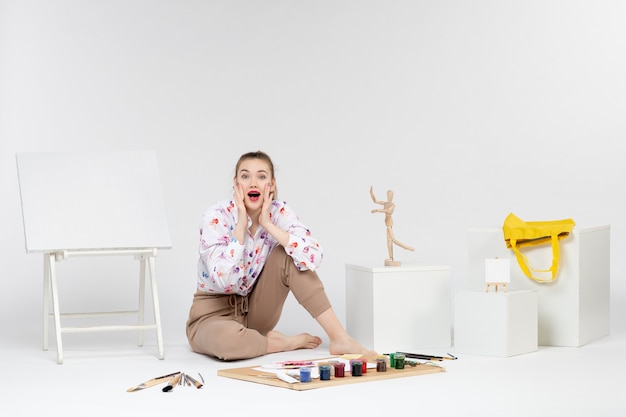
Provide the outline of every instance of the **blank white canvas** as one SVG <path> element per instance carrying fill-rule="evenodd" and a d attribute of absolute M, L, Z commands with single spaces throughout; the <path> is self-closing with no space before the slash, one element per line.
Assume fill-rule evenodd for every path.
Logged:
<path fill-rule="evenodd" d="M 493 282 L 497 282 L 510 283 L 510 259 L 505 259 L 491 258 L 485 260 L 485 281 L 488 283 Z"/>
<path fill-rule="evenodd" d="M 170 248 L 171 243 L 155 151 L 134 151 L 74 152 L 40 152 L 20 153 L 16 155 L 20 188 L 26 247 L 26 252 L 48 252 L 58 250 L 77 250 L 143 248 Z"/>

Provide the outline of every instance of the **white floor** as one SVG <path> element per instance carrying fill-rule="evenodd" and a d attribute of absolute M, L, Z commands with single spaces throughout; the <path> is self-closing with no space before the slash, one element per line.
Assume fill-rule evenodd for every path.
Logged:
<path fill-rule="evenodd" d="M 614 334 L 578 348 L 540 347 L 537 352 L 506 358 L 459 355 L 459 360 L 443 362 L 446 372 L 412 377 L 300 391 L 269 386 L 216 376 L 219 369 L 269 363 L 281 360 L 320 358 L 328 356 L 327 348 L 278 354 L 246 361 L 224 363 L 191 352 L 185 343 L 165 346 L 165 360 L 157 360 L 155 345 L 136 347 L 126 339 L 112 341 L 84 335 L 64 341 L 64 363 L 58 366 L 53 342 L 49 351 L 43 351 L 40 345 L 25 345 L 19 341 L 2 341 L 0 365 L 4 378 L 0 404 L 0 416 L 30 416 L 54 410 L 68 416 L 91 416 L 174 415 L 188 417 L 226 415 L 279 415 L 284 412 L 308 416 L 339 412 L 418 416 L 564 416 L 621 416 L 626 416 L 626 334 Z M 129 393 L 126 389 L 150 378 L 180 370 L 197 377 L 199 372 L 205 380 L 204 388 L 179 387 L 170 393 L 162 393 L 161 386 Z M 451 348 L 427 353 L 441 355 L 455 350 Z"/>

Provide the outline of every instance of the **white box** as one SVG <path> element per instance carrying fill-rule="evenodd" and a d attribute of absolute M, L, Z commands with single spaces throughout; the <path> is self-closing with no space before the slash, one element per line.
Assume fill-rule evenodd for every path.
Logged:
<path fill-rule="evenodd" d="M 469 229 L 468 277 L 470 290 L 485 290 L 485 258 L 511 258 L 511 279 L 509 290 L 534 290 L 538 292 L 538 344 L 545 346 L 560 346 L 577 347 L 608 335 L 610 330 L 610 226 L 583 228 L 576 226 L 569 236 L 559 241 L 560 258 L 556 280 L 551 283 L 537 283 L 524 275 L 511 249 L 506 249 L 502 228 Z M 546 269 L 552 261 L 552 251 L 549 244 L 528 250 L 522 249 L 528 258 L 530 265 L 538 269 Z"/>
<path fill-rule="evenodd" d="M 489 292 L 481 291 L 458 291 L 455 296 L 454 343 L 456 354 L 470 354 L 490 356 L 506 357 L 538 351 L 538 299 L 536 291 L 527 291 Z"/>
<path fill-rule="evenodd" d="M 349 334 L 363 344 L 381 353 L 397 351 L 408 351 L 420 348 L 441 347 L 451 347 L 451 321 L 450 268 L 446 266 L 404 266 L 370 267 L 354 265 L 346 265 L 346 327 Z"/>

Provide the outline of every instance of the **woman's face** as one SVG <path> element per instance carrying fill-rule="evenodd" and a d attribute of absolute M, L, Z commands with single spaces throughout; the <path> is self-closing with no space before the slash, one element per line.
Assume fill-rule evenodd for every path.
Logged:
<path fill-rule="evenodd" d="M 270 187 L 270 191 L 274 191 L 275 180 L 272 176 L 271 169 L 268 163 L 260 159 L 246 159 L 240 163 L 235 180 L 235 186 L 241 186 L 241 189 L 246 207 L 250 209 L 260 208 L 263 205 L 264 193 L 268 185 Z"/>

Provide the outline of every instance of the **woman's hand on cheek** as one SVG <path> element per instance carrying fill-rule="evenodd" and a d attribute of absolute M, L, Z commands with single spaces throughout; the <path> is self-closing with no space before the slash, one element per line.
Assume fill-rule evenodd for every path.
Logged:
<path fill-rule="evenodd" d="M 262 226 L 271 222 L 270 211 L 271 205 L 273 200 L 272 197 L 271 187 L 268 183 L 262 193 L 263 199 L 261 212 L 259 216 L 259 222 Z"/>
<path fill-rule="evenodd" d="M 246 209 L 244 201 L 244 197 L 243 188 L 238 182 L 234 182 L 234 196 L 235 204 L 241 216 L 246 214 Z"/>

